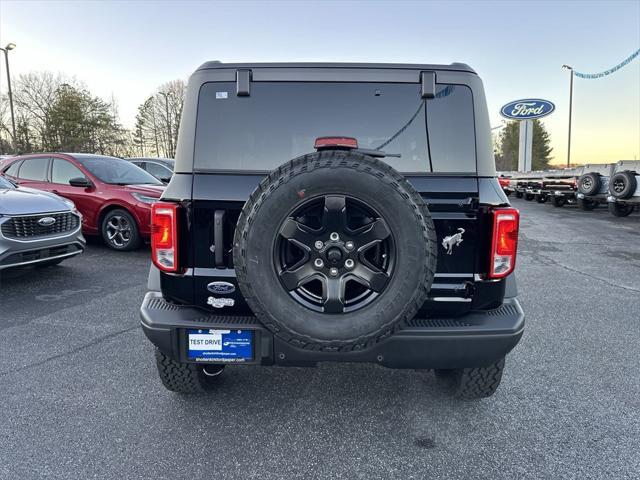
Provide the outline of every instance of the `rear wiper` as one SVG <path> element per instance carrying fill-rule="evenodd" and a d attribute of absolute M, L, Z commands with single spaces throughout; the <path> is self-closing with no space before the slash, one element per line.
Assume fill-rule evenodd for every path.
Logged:
<path fill-rule="evenodd" d="M 356 152 L 373 157 L 377 158 L 392 157 L 400 158 L 402 154 L 398 153 L 387 153 L 381 150 L 367 149 L 358 148 L 351 151 Z"/>

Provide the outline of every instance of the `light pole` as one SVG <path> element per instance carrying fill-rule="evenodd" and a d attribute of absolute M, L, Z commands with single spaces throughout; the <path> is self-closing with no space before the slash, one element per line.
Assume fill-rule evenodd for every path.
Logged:
<path fill-rule="evenodd" d="M 158 92 L 165 98 L 165 102 L 167 121 L 167 125 L 168 143 L 169 151 L 167 156 L 172 157 L 173 155 L 173 150 L 171 134 L 171 123 L 169 114 L 169 110 L 168 97 L 174 94 L 171 92 Z"/>
<path fill-rule="evenodd" d="M 570 85 L 569 108 L 568 134 L 567 167 L 568 169 L 570 166 L 571 142 L 572 115 L 572 107 L 573 85 L 573 76 L 574 78 L 573 69 L 571 66 L 565 64 L 561 68 L 569 70 L 570 76 Z"/>
<path fill-rule="evenodd" d="M 17 46 L 13 43 L 8 43 L 4 48 L 0 48 L 4 52 L 5 58 L 6 69 L 8 88 L 8 96 L 9 100 L 11 117 L 12 125 L 12 130 L 14 150 L 15 152 L 17 143 L 16 131 L 14 111 L 11 83 L 9 65 L 8 52 Z"/>

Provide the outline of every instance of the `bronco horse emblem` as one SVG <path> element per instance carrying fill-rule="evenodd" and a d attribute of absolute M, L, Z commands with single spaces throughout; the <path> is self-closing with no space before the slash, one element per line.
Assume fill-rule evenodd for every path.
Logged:
<path fill-rule="evenodd" d="M 459 246 L 463 241 L 462 235 L 466 230 L 462 228 L 458 228 L 458 233 L 445 237 L 442 242 L 443 247 L 447 249 L 447 254 L 450 255 L 452 254 L 454 246 Z"/>

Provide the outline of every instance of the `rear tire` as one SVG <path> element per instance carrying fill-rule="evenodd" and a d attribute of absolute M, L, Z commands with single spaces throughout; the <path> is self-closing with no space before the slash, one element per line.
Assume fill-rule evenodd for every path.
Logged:
<path fill-rule="evenodd" d="M 523 198 L 523 193 L 519 191 L 516 191 L 515 194 L 516 198 Z"/>
<path fill-rule="evenodd" d="M 586 211 L 590 211 L 595 209 L 598 205 L 598 203 L 592 200 L 586 199 L 578 199 L 577 201 L 579 208 Z"/>
<path fill-rule="evenodd" d="M 564 197 L 560 197 L 554 196 L 552 202 L 553 200 L 553 205 L 556 207 L 563 207 L 567 202 L 566 198 Z"/>
<path fill-rule="evenodd" d="M 127 211 L 123 209 L 116 209 L 107 212 L 102 221 L 101 231 L 103 239 L 107 246 L 115 250 L 122 251 L 129 251 L 137 249 L 140 245 L 141 239 L 137 223 L 132 215 Z"/>
<path fill-rule="evenodd" d="M 634 205 L 632 204 L 619 203 L 609 202 L 608 205 L 609 213 L 617 217 L 625 217 L 631 214 L 634 209 Z"/>
<path fill-rule="evenodd" d="M 534 198 L 534 194 L 526 193 L 524 195 L 525 200 L 528 201 L 532 201 Z"/>
<path fill-rule="evenodd" d="M 224 368 L 224 365 L 207 365 L 208 372 L 205 372 L 202 365 L 178 362 L 169 357 L 156 348 L 155 353 L 156 363 L 160 379 L 167 390 L 185 394 L 204 393 L 212 390 Z"/>
<path fill-rule="evenodd" d="M 548 199 L 547 195 L 539 194 L 534 196 L 537 203 L 546 203 Z"/>
<path fill-rule="evenodd" d="M 488 397 L 494 394 L 500 384 L 505 362 L 503 357 L 501 360 L 487 367 L 482 367 L 458 369 L 446 370 L 435 370 L 435 374 L 439 381 L 454 397 L 464 399 L 479 399 Z"/>

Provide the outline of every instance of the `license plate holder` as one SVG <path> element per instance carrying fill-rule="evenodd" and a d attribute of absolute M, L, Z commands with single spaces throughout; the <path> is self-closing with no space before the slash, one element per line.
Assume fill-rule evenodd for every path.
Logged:
<path fill-rule="evenodd" d="M 185 337 L 186 339 L 186 353 L 188 361 L 197 362 L 226 363 L 240 363 L 253 362 L 254 358 L 254 350 L 255 336 L 253 330 L 231 329 L 187 329 Z"/>

